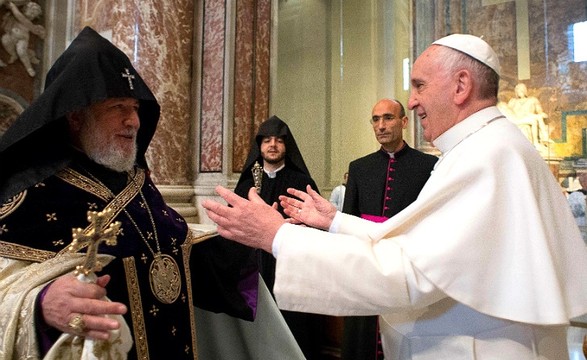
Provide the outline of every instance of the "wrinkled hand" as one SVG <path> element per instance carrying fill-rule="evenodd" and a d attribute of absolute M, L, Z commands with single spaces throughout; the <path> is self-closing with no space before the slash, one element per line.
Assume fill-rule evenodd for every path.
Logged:
<path fill-rule="evenodd" d="M 204 200 L 201 205 L 205 208 L 209 218 L 217 224 L 218 228 L 218 233 L 225 238 L 236 241 L 247 246 L 262 249 L 271 253 L 273 240 L 278 230 L 285 222 L 282 216 L 275 208 L 275 203 L 273 206 L 267 205 L 264 201 L 256 192 L 255 188 L 250 189 L 248 195 L 248 200 L 221 186 L 217 186 L 215 190 L 230 206 L 224 205 L 212 200 Z"/>
<path fill-rule="evenodd" d="M 288 188 L 287 192 L 296 198 L 283 195 L 279 197 L 281 206 L 284 208 L 284 213 L 297 222 L 303 223 L 309 226 L 325 230 L 328 230 L 336 213 L 336 207 L 320 195 L 308 185 L 305 192 L 291 188 Z"/>
<path fill-rule="evenodd" d="M 63 332 L 90 337 L 95 339 L 108 340 L 111 331 L 120 328 L 118 321 L 103 316 L 108 314 L 117 315 L 122 315 L 126 313 L 127 309 L 125 305 L 121 303 L 107 301 L 103 299 L 106 295 L 105 287 L 110 280 L 110 275 L 105 275 L 97 278 L 96 283 L 85 283 L 70 274 L 59 277 L 54 282 L 50 284 L 41 303 L 42 314 L 47 324 Z M 81 314 L 85 329 L 81 334 L 73 330 L 68 324 L 77 314 Z"/>

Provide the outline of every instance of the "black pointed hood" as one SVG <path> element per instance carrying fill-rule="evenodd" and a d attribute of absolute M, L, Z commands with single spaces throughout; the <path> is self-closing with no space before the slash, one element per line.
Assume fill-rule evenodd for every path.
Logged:
<path fill-rule="evenodd" d="M 47 74 L 44 91 L 16 120 L 0 139 L 0 202 L 38 182 L 56 173 L 70 162 L 72 154 L 65 115 L 70 112 L 81 109 L 108 98 L 127 97 L 138 99 L 140 104 L 139 112 L 140 126 L 137 137 L 138 148 L 137 155 L 137 165 L 147 168 L 145 153 L 154 134 L 160 115 L 160 107 L 154 95 L 132 65 L 128 57 L 119 49 L 92 29 L 86 26 L 54 64 Z"/>
<path fill-rule="evenodd" d="M 277 116 L 273 115 L 260 125 L 253 144 L 252 145 L 241 175 L 237 184 L 237 188 L 245 179 L 252 177 L 251 168 L 257 160 L 262 166 L 263 162 L 260 150 L 260 145 L 263 138 L 269 136 L 275 136 L 284 138 L 286 150 L 285 162 L 286 166 L 297 170 L 311 177 L 294 137 L 287 124 Z"/>

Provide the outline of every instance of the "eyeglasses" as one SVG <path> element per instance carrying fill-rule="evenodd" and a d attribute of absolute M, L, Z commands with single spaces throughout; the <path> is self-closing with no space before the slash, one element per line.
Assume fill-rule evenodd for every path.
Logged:
<path fill-rule="evenodd" d="M 380 116 L 374 115 L 370 120 L 371 124 L 374 124 L 378 122 L 379 122 L 382 118 L 384 122 L 389 122 L 395 119 L 395 116 L 392 114 L 384 114 Z"/>

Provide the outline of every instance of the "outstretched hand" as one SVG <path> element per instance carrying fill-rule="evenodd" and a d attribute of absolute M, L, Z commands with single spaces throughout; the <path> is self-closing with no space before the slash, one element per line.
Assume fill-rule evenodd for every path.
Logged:
<path fill-rule="evenodd" d="M 278 230 L 285 222 L 281 214 L 275 209 L 275 205 L 271 206 L 265 203 L 263 199 L 258 195 L 255 188 L 250 189 L 248 195 L 248 200 L 221 186 L 217 186 L 215 190 L 230 206 L 224 205 L 212 200 L 204 200 L 201 205 L 205 208 L 209 218 L 217 224 L 218 233 L 225 238 L 236 241 L 247 246 L 262 249 L 271 253 L 273 240 Z"/>
<path fill-rule="evenodd" d="M 281 205 L 284 209 L 285 214 L 289 216 L 295 223 L 303 223 L 309 226 L 325 230 L 328 230 L 337 211 L 335 206 L 331 204 L 328 200 L 322 197 L 308 185 L 305 192 L 292 188 L 288 188 L 287 192 L 295 197 L 282 195 L 279 197 Z"/>

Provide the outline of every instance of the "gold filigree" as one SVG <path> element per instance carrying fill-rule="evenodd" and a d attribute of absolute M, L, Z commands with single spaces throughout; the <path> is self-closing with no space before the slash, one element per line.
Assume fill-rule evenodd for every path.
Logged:
<path fill-rule="evenodd" d="M 103 264 L 97 260 L 98 249 L 99 245 L 103 242 L 110 246 L 116 245 L 117 241 L 117 235 L 121 225 L 120 221 L 112 222 L 108 222 L 111 209 L 107 208 L 102 212 L 87 211 L 87 220 L 91 223 L 86 229 L 80 228 L 76 228 L 72 229 L 72 242 L 67 249 L 71 252 L 76 252 L 85 247 L 87 247 L 86 257 L 84 263 L 76 267 L 75 274 L 83 274 L 87 276 L 91 273 L 101 270 Z"/>
<path fill-rule="evenodd" d="M 258 194 L 260 194 L 261 193 L 263 169 L 258 162 L 257 163 L 256 161 L 251 170 L 255 187 Z"/>
<path fill-rule="evenodd" d="M 146 327 L 144 319 L 144 314 L 140 290 L 138 280 L 138 276 L 135 264 L 134 258 L 131 257 L 123 259 L 126 277 L 128 291 L 134 338 L 138 359 L 149 359 L 148 339 L 147 338 Z"/>
<path fill-rule="evenodd" d="M 56 254 L 55 252 L 40 250 L 25 246 L 6 242 L 0 241 L 0 256 L 1 256 L 13 259 L 30 261 L 37 262 L 42 262 L 54 257 Z"/>
<path fill-rule="evenodd" d="M 198 356 L 197 355 L 197 338 L 195 318 L 195 314 L 192 285 L 190 264 L 190 260 L 191 248 L 193 244 L 189 239 L 190 236 L 192 236 L 191 232 L 188 228 L 188 233 L 186 238 L 181 246 L 183 263 L 185 271 L 186 285 L 188 297 L 188 306 L 190 313 L 190 325 L 192 336 L 192 346 L 194 359 L 197 360 Z M 182 300 L 184 297 L 182 295 Z"/>
<path fill-rule="evenodd" d="M 23 202 L 26 196 L 27 192 L 26 190 L 25 190 L 13 196 L 7 200 L 4 204 L 0 205 L 0 219 L 4 218 L 16 210 Z"/>
<path fill-rule="evenodd" d="M 131 182 L 121 193 L 114 197 L 108 188 L 101 184 L 69 168 L 67 168 L 60 171 L 57 176 L 64 181 L 72 185 L 88 192 L 100 198 L 105 201 L 111 201 L 104 207 L 110 209 L 107 222 L 111 222 L 126 206 L 138 194 L 140 187 L 144 182 L 145 178 L 145 174 L 143 171 L 139 171 L 135 174 L 134 181 L 138 184 L 139 188 Z M 67 247 L 60 252 L 60 254 L 66 252 Z"/>
<path fill-rule="evenodd" d="M 176 301 L 179 296 L 181 288 L 181 276 L 178 265 L 171 256 L 164 254 L 157 254 L 150 265 L 149 278 L 152 292 L 157 299 L 163 303 L 170 304 Z"/>

